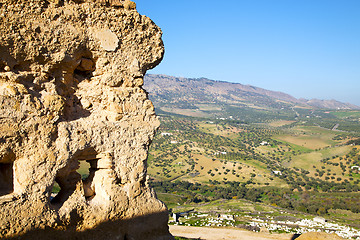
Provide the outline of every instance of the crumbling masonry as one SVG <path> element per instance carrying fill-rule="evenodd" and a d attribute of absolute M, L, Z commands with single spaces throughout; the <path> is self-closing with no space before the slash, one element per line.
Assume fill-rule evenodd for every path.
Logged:
<path fill-rule="evenodd" d="M 168 213 L 165 205 L 157 199 L 153 190 L 149 188 L 146 172 L 146 162 L 148 147 L 159 124 L 153 105 L 142 88 L 144 75 L 147 70 L 156 66 L 162 59 L 164 50 L 161 38 L 162 32 L 149 18 L 138 13 L 133 2 L 120 0 L 79 1 L 43 0 L 0 0 L 0 207 L 0 238 L 41 239 L 172 239 L 167 226 Z M 80 165 L 88 168 L 88 174 L 82 178 L 78 170 Z"/>

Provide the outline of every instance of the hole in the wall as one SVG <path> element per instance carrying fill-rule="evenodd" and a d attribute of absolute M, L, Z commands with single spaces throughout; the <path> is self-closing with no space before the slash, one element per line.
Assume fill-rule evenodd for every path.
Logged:
<path fill-rule="evenodd" d="M 81 176 L 75 171 L 71 171 L 70 173 L 66 174 L 59 174 L 55 179 L 55 181 L 53 185 L 52 190 L 50 201 L 52 204 L 57 205 L 62 205 L 73 193 L 75 191 L 77 182 L 81 180 Z"/>
<path fill-rule="evenodd" d="M 95 188 L 93 180 L 95 175 L 98 158 L 97 157 L 97 153 L 94 148 L 87 148 L 83 150 L 78 152 L 74 155 L 74 159 L 79 162 L 79 167 L 77 171 L 82 177 L 82 181 L 83 185 L 84 193 L 86 200 L 90 200 L 96 195 Z"/>
<path fill-rule="evenodd" d="M 14 191 L 13 182 L 13 162 L 9 163 L 0 163 L 0 196 L 6 195 L 11 193 Z"/>
<path fill-rule="evenodd" d="M 90 200 L 95 197 L 96 194 L 95 189 L 94 182 L 93 182 L 96 170 L 98 169 L 91 167 L 91 165 L 96 165 L 97 159 L 95 159 L 88 162 L 90 162 L 89 174 L 86 178 L 81 181 L 83 181 L 84 195 L 86 199 L 86 200 Z"/>
<path fill-rule="evenodd" d="M 52 195 L 51 199 L 52 199 L 59 193 L 61 189 L 58 183 L 55 181 L 55 183 L 53 185 L 51 195 Z"/>
<path fill-rule="evenodd" d="M 2 154 L 0 161 L 0 196 L 6 195 L 12 193 L 14 190 L 14 162 L 16 158 L 16 157 L 14 153 L 11 149 L 6 149 L 6 152 Z"/>
<path fill-rule="evenodd" d="M 93 180 L 97 169 L 97 152 L 92 148 L 87 148 L 87 149 L 77 152 L 71 160 L 66 168 L 60 170 L 55 179 L 52 189 L 50 200 L 51 203 L 55 205 L 62 205 L 71 195 L 75 191 L 77 183 L 80 181 L 82 182 L 84 191 L 84 196 L 86 200 L 90 200 L 96 195 L 95 188 Z"/>
<path fill-rule="evenodd" d="M 81 179 L 84 180 L 87 178 L 88 178 L 90 170 L 91 167 L 89 162 L 85 161 L 80 161 L 79 168 L 77 171 L 81 176 Z"/>
<path fill-rule="evenodd" d="M 80 160 L 80 166 L 77 172 L 81 175 L 82 179 L 83 187 L 84 191 L 84 195 L 86 199 L 86 200 L 90 200 L 96 195 L 94 186 L 93 181 L 95 174 L 96 168 L 93 167 L 96 166 L 97 162 L 98 159 L 92 159 L 90 160 Z"/>
<path fill-rule="evenodd" d="M 53 184 L 50 196 L 50 203 L 54 204 L 58 204 L 62 202 L 61 199 L 62 199 L 59 194 L 62 190 L 57 180 L 55 180 L 55 182 Z M 61 195 L 63 195 L 62 193 Z"/>

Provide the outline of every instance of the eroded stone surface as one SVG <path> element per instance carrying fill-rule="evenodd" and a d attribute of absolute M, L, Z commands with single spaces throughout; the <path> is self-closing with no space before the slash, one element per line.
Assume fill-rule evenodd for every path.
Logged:
<path fill-rule="evenodd" d="M 301 235 L 301 236 L 295 239 L 304 240 L 342 240 L 345 239 L 339 236 L 334 233 L 330 234 L 331 233 L 317 232 L 309 232 Z"/>
<path fill-rule="evenodd" d="M 159 124 L 152 104 L 142 87 L 144 72 L 160 63 L 164 53 L 160 30 L 149 18 L 139 15 L 131 1 L 111 0 L 84 1 L 0 0 L 0 206 L 0 237 L 20 236 L 25 239 L 119 239 L 171 239 L 167 225 L 167 209 L 156 197 L 153 191 L 149 188 L 146 176 L 146 162 L 148 147 Z M 78 172 L 79 164 L 89 162 L 89 176 L 83 180 Z M 59 193 L 51 193 L 57 183 L 60 189 Z"/>

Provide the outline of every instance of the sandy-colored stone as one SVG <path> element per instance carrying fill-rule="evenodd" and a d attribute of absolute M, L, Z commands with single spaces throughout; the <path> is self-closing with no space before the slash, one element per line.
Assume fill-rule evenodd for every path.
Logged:
<path fill-rule="evenodd" d="M 88 0 L 84 1 L 50 0 L 0 0 L 0 203 L 0 238 L 15 237 L 22 239 L 171 239 L 167 225 L 168 213 L 165 205 L 157 199 L 154 192 L 148 185 L 146 174 L 146 162 L 148 147 L 159 124 L 152 105 L 142 87 L 144 74 L 147 70 L 156 66 L 162 59 L 164 52 L 160 29 L 148 18 L 139 14 L 131 1 L 115 0 Z M 90 164 L 88 177 L 83 180 L 77 170 L 82 161 Z M 52 188 L 56 182 L 61 188 L 58 194 L 52 193 Z"/>
<path fill-rule="evenodd" d="M 117 48 L 119 43 L 119 39 L 117 37 L 111 30 L 107 29 L 98 30 L 96 29 L 94 34 L 95 38 L 97 38 L 100 42 L 101 47 L 105 50 L 108 51 L 115 51 Z"/>
<path fill-rule="evenodd" d="M 339 236 L 334 233 L 331 234 L 322 232 L 309 232 L 301 235 L 301 236 L 295 239 L 300 240 L 342 240 L 345 239 Z"/>

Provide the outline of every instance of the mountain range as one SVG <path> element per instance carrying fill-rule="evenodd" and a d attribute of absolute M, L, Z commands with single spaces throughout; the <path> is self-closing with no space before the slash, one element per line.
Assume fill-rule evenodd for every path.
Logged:
<path fill-rule="evenodd" d="M 225 107 L 232 107 L 271 111 L 274 111 L 286 109 L 301 108 L 312 110 L 320 109 L 343 110 L 351 110 L 360 109 L 360 107 L 355 105 L 334 100 L 326 100 L 312 99 L 308 100 L 303 98 L 298 99 L 288 94 L 281 92 L 268 90 L 254 86 L 228 82 L 211 80 L 206 78 L 187 78 L 164 75 L 147 74 L 144 79 L 144 87 L 149 93 L 149 98 L 153 101 L 155 106 L 163 111 L 176 113 L 175 109 L 182 109 L 195 110 L 204 112 Z"/>

